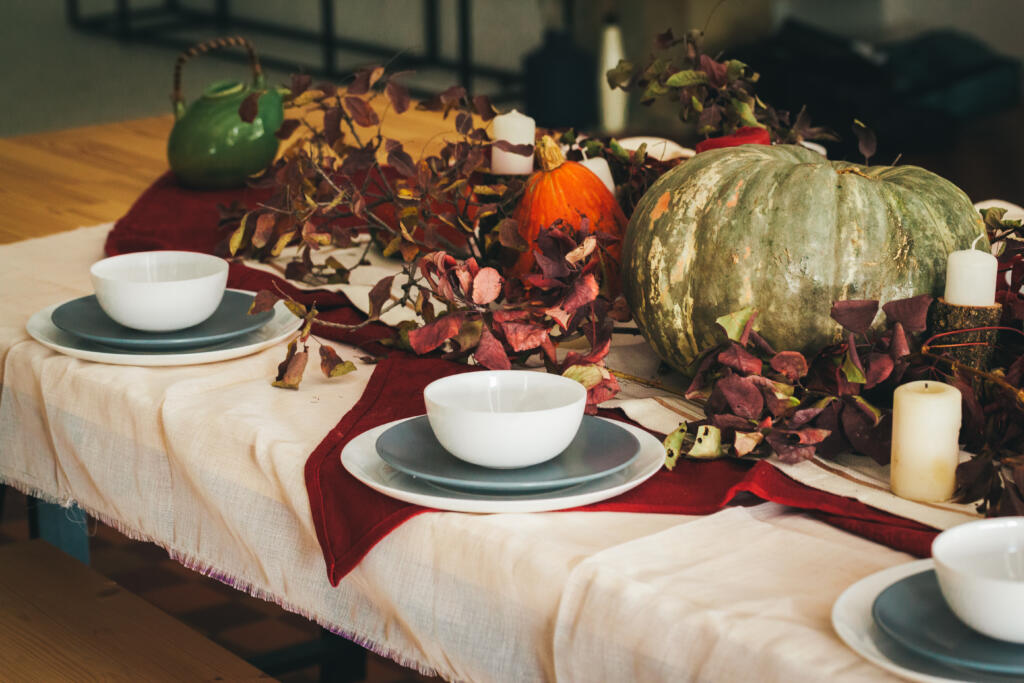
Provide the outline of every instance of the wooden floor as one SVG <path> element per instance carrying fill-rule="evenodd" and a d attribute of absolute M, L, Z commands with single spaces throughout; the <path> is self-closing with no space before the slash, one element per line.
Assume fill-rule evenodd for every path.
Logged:
<path fill-rule="evenodd" d="M 169 558 L 166 552 L 155 545 L 130 540 L 111 528 L 90 519 L 89 524 L 92 569 L 237 656 L 247 659 L 320 639 L 321 630 L 317 625 L 272 603 L 260 600 L 182 566 Z M 0 554 L 5 544 L 27 541 L 28 537 L 25 497 L 8 487 L 0 517 Z M 427 683 L 441 680 L 424 676 L 368 652 L 365 681 L 369 683 Z M 277 679 L 286 683 L 312 683 L 320 680 L 319 667 L 315 665 L 278 675 Z M 0 650 L 12 646 L 0 626 Z M 0 681 L 15 680 L 5 675 L 2 655 L 0 655 Z M 85 677 L 78 680 L 109 680 L 105 677 Z"/>

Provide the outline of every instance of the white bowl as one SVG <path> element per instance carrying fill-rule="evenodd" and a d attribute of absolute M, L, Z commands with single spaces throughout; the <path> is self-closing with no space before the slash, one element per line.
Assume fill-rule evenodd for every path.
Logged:
<path fill-rule="evenodd" d="M 191 327 L 209 318 L 218 307 L 225 292 L 229 265 L 224 259 L 206 254 L 182 251 L 148 251 L 120 255 L 104 259 L 92 265 L 90 272 L 93 285 L 99 305 L 110 318 L 127 327 L 148 332 L 165 332 Z"/>
<path fill-rule="evenodd" d="M 954 614 L 973 629 L 992 638 L 1024 644 L 1024 517 L 1004 517 L 966 523 L 944 531 L 933 541 L 932 552 L 937 576 L 943 596 Z"/>
<path fill-rule="evenodd" d="M 561 376 L 541 372 L 508 370 L 463 373 L 434 381 L 423 390 L 429 424 L 441 445 L 455 457 L 480 466 L 506 469 L 530 466 L 554 458 L 571 443 L 581 424 L 586 402 L 586 389 L 577 381 Z"/>

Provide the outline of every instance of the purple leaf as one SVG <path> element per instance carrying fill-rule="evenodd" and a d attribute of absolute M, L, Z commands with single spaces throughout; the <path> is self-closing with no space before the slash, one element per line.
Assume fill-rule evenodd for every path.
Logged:
<path fill-rule="evenodd" d="M 479 342 L 473 354 L 478 363 L 484 367 L 491 370 L 507 370 L 511 368 L 511 364 L 503 346 L 491 332 L 489 328 L 485 325 L 482 329 Z"/>
<path fill-rule="evenodd" d="M 759 419 L 764 407 L 764 399 L 757 385 L 747 378 L 731 373 L 719 379 L 715 385 L 715 391 L 720 391 L 733 413 L 741 417 L 755 420 Z"/>
<path fill-rule="evenodd" d="M 890 355 L 874 352 L 869 355 L 868 363 L 865 374 L 866 378 L 865 389 L 870 389 L 887 379 L 891 374 L 895 366 L 895 362 Z"/>
<path fill-rule="evenodd" d="M 343 101 L 346 109 L 357 125 L 364 127 L 370 127 L 379 124 L 379 118 L 376 112 L 361 97 L 346 96 Z"/>
<path fill-rule="evenodd" d="M 291 137 L 300 124 L 300 121 L 296 119 L 285 119 L 274 134 L 277 139 L 286 140 Z"/>
<path fill-rule="evenodd" d="M 253 315 L 265 312 L 272 309 L 280 297 L 269 290 L 263 289 L 257 293 L 247 313 Z"/>
<path fill-rule="evenodd" d="M 522 156 L 532 156 L 534 153 L 534 146 L 530 144 L 513 144 L 505 140 L 495 140 L 493 143 L 498 149 Z"/>
<path fill-rule="evenodd" d="M 311 75 L 307 74 L 294 74 L 291 76 L 290 91 L 291 98 L 297 97 L 308 89 L 312 81 Z"/>
<path fill-rule="evenodd" d="M 263 92 L 257 91 L 251 93 L 243 99 L 239 107 L 238 112 L 239 116 L 243 122 L 252 123 L 256 118 L 258 111 L 258 101 Z"/>
<path fill-rule="evenodd" d="M 402 85 L 397 83 L 390 79 L 385 88 L 385 93 L 389 100 L 394 111 L 399 114 L 403 113 L 408 109 L 410 102 L 410 98 L 408 90 Z"/>
<path fill-rule="evenodd" d="M 719 353 L 717 357 L 719 362 L 740 372 L 746 374 L 760 374 L 762 367 L 762 361 L 747 351 L 741 346 L 735 342 L 731 342 L 728 347 Z"/>
<path fill-rule="evenodd" d="M 513 351 L 520 352 L 537 348 L 542 345 L 548 337 L 547 329 L 542 326 L 528 322 L 507 321 L 499 324 L 501 330 Z"/>
<path fill-rule="evenodd" d="M 342 135 L 340 126 L 342 118 L 342 108 L 339 106 L 329 108 L 325 111 L 323 119 L 323 131 L 328 144 L 333 146 L 334 144 Z"/>
<path fill-rule="evenodd" d="M 901 322 L 895 322 L 892 331 L 892 337 L 890 343 L 889 351 L 894 360 L 902 358 L 910 354 L 909 344 Z"/>
<path fill-rule="evenodd" d="M 387 153 L 387 163 L 402 175 L 408 178 L 416 177 L 417 173 L 416 166 L 410 155 L 399 146 Z"/>
<path fill-rule="evenodd" d="M 710 420 L 712 424 L 720 429 L 731 429 L 744 431 L 748 431 L 752 429 L 754 424 L 751 420 L 731 414 L 725 413 L 723 414 L 716 414 L 711 416 Z"/>
<path fill-rule="evenodd" d="M 927 314 L 933 299 L 930 295 L 922 294 L 914 297 L 887 302 L 882 308 L 889 320 L 899 323 L 909 332 L 923 332 L 927 327 Z"/>
<path fill-rule="evenodd" d="M 378 318 L 385 303 L 390 300 L 392 284 L 395 276 L 390 276 L 382 279 L 373 286 L 369 293 L 369 300 L 370 306 L 368 315 L 371 319 Z"/>
<path fill-rule="evenodd" d="M 489 97 L 482 95 L 477 95 L 472 98 L 472 104 L 477 115 L 485 122 L 491 120 L 496 115 L 496 111 L 492 105 Z"/>
<path fill-rule="evenodd" d="M 452 313 L 439 318 L 433 322 L 409 332 L 409 340 L 412 350 L 418 354 L 424 354 L 437 348 L 447 340 L 458 334 L 465 316 L 461 313 Z"/>
<path fill-rule="evenodd" d="M 782 351 L 774 355 L 770 362 L 770 366 L 777 372 L 783 375 L 793 383 L 808 373 L 808 364 L 803 354 L 793 351 Z"/>
<path fill-rule="evenodd" d="M 830 316 L 847 330 L 860 334 L 866 334 L 870 327 L 878 311 L 878 302 L 874 300 L 841 300 L 833 303 Z"/>
<path fill-rule="evenodd" d="M 853 408 L 848 404 L 843 406 L 840 416 L 843 431 L 852 446 L 856 451 L 868 456 L 880 464 L 888 464 L 891 454 L 891 423 L 889 415 L 884 415 L 877 425 L 869 414 L 859 409 Z"/>

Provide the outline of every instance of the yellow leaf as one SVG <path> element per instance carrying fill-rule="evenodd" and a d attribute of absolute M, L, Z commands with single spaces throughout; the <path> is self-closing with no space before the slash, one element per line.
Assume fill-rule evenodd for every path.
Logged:
<path fill-rule="evenodd" d="M 248 216 L 249 218 L 250 212 L 243 215 L 240 221 L 239 227 L 234 231 L 229 241 L 229 251 L 232 256 L 237 254 L 241 247 L 244 239 Z"/>
<path fill-rule="evenodd" d="M 288 244 L 297 232 L 293 230 L 282 234 L 275 243 L 270 252 L 272 256 L 278 256 Z"/>

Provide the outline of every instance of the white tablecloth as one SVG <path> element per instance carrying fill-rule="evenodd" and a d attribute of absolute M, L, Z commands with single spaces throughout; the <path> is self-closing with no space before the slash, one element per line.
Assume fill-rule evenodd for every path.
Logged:
<path fill-rule="evenodd" d="M 28 337 L 24 322 L 40 308 L 89 292 L 88 265 L 101 257 L 105 225 L 0 247 L 0 381 L 0 481 L 62 504 L 72 502 L 131 536 L 157 543 L 182 562 L 304 615 L 406 665 L 453 680 L 494 681 L 564 680 L 851 681 L 884 679 L 887 675 L 846 648 L 832 631 L 828 615 L 835 598 L 856 579 L 911 558 L 772 504 L 730 509 L 708 517 L 580 512 L 521 515 L 420 514 L 383 540 L 336 589 L 329 584 L 313 528 L 303 476 L 305 458 L 359 397 L 371 368 L 327 381 L 313 367 L 297 393 L 269 387 L 283 349 L 218 364 L 173 368 L 137 368 L 88 363 L 50 351 Z M 343 357 L 359 356 L 354 350 L 337 346 Z"/>

